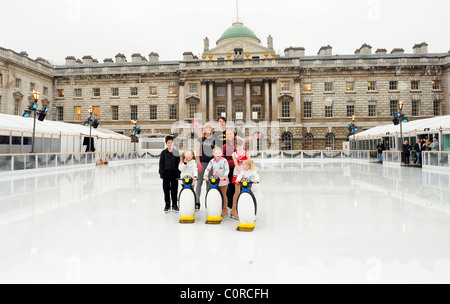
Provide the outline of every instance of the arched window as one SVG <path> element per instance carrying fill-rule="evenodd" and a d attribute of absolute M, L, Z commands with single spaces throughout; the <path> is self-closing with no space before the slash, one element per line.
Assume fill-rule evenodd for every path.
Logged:
<path fill-rule="evenodd" d="M 289 151 L 293 149 L 293 138 L 291 134 L 289 133 L 283 133 L 281 137 L 281 150 L 285 151 Z"/>
<path fill-rule="evenodd" d="M 330 133 L 326 135 L 326 148 L 329 150 L 335 150 L 335 135 L 331 133 Z"/>
<path fill-rule="evenodd" d="M 313 150 L 314 147 L 313 144 L 314 141 L 313 136 L 312 134 L 307 134 L 304 139 L 303 142 L 303 150 Z"/>

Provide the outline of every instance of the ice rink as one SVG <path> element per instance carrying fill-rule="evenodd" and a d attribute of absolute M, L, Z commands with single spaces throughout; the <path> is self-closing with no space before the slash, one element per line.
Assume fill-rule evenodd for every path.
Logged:
<path fill-rule="evenodd" d="M 390 168 L 376 164 L 339 162 L 258 163 L 261 180 L 256 228 L 253 233 L 236 232 L 238 221 L 228 218 L 219 226 L 205 225 L 206 213 L 204 207 L 196 216 L 196 224 L 182 225 L 178 223 L 178 213 L 164 214 L 163 192 L 156 162 L 140 162 L 65 171 L 53 171 L 0 177 L 0 283 L 257 283 L 450 283 L 450 172 L 433 173 L 414 168 Z"/>

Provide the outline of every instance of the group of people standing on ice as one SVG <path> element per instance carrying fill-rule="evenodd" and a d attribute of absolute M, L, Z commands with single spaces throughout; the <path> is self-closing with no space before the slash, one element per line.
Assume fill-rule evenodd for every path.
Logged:
<path fill-rule="evenodd" d="M 224 198 L 224 205 L 222 217 L 229 216 L 234 219 L 239 218 L 236 206 L 237 200 L 241 190 L 240 181 L 245 178 L 249 179 L 255 183 L 259 183 L 259 177 L 255 169 L 255 164 L 246 148 L 245 143 L 259 138 L 259 134 L 246 139 L 243 134 L 236 133 L 234 129 L 226 128 L 227 119 L 223 117 L 218 118 L 219 130 L 214 131 L 213 126 L 207 122 L 203 127 L 203 131 L 199 129 L 198 125 L 194 122 L 198 137 L 195 151 L 189 150 L 185 151 L 181 154 L 174 146 L 175 137 L 170 136 L 166 137 L 167 148 L 161 153 L 159 165 L 159 175 L 163 182 L 165 206 L 164 212 L 178 212 L 178 179 L 182 177 L 191 176 L 196 183 L 196 211 L 200 210 L 200 202 L 202 190 L 202 186 L 206 181 L 206 189 L 210 188 L 209 180 L 212 175 L 220 178 L 219 188 Z"/>

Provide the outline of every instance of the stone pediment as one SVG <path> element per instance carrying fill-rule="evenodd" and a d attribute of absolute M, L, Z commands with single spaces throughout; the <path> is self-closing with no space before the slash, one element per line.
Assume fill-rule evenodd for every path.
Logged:
<path fill-rule="evenodd" d="M 191 96 L 192 97 L 188 97 L 186 100 L 187 103 L 199 103 L 200 101 L 200 99 L 199 98 L 195 96 Z"/>
<path fill-rule="evenodd" d="M 213 60 L 219 58 L 227 58 L 227 54 L 234 55 L 234 49 L 243 49 L 243 53 L 249 53 L 251 58 L 255 56 L 259 56 L 260 58 L 264 58 L 264 53 L 270 53 L 274 50 L 269 49 L 251 41 L 249 41 L 244 38 L 237 38 L 235 39 L 231 39 L 227 42 L 205 53 L 208 55 L 211 54 L 215 57 Z"/>

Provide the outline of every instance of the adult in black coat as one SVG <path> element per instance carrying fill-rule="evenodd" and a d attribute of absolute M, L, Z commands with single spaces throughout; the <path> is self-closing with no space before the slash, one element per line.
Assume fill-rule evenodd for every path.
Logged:
<path fill-rule="evenodd" d="M 405 165 L 409 165 L 410 163 L 410 157 L 412 148 L 409 144 L 408 140 L 405 140 L 403 146 L 403 156 Z"/>

